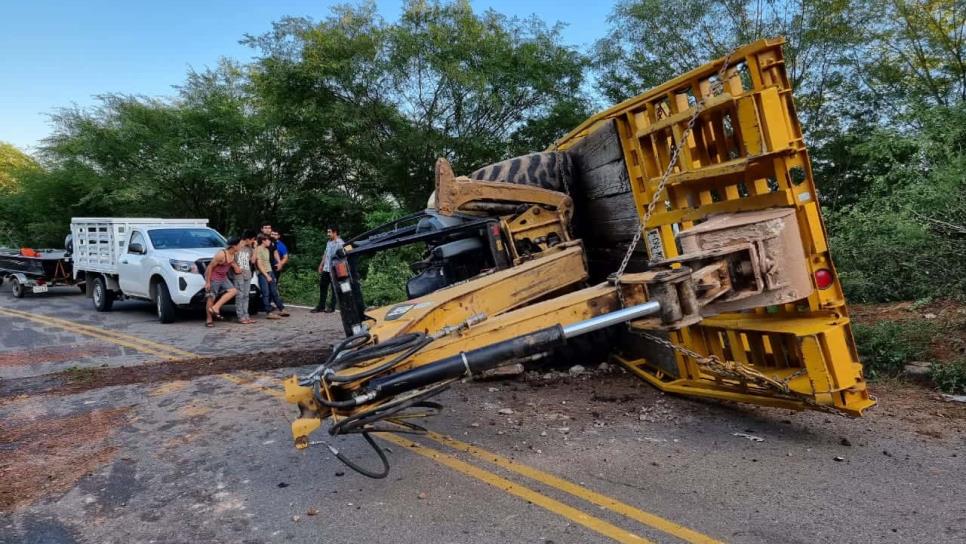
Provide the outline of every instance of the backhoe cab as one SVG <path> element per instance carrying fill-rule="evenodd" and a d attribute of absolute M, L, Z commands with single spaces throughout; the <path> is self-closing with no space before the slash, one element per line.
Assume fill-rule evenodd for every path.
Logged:
<path fill-rule="evenodd" d="M 297 447 L 307 447 L 309 434 L 329 420 L 329 434 L 362 433 L 384 464 L 378 472 L 362 468 L 332 449 L 336 456 L 363 474 L 379 478 L 389 472 L 385 456 L 368 433 L 421 430 L 410 418 L 440 408 L 428 399 L 456 381 L 499 366 L 576 348 L 598 334 L 610 335 L 599 350 L 664 392 L 797 409 L 815 409 L 857 415 L 874 403 L 867 391 L 853 343 L 845 303 L 832 266 L 808 162 L 782 62 L 781 41 L 762 40 L 597 115 L 563 138 L 550 151 L 505 161 L 457 178 L 445 160 L 436 162 L 436 193 L 431 208 L 351 240 L 344 250 L 345 260 L 332 269 L 347 337 L 315 371 L 285 380 L 286 399 L 299 407 L 300 415 L 291 426 Z M 359 257 L 415 242 L 427 248 L 407 284 L 408 301 L 382 308 L 365 309 L 357 267 Z"/>

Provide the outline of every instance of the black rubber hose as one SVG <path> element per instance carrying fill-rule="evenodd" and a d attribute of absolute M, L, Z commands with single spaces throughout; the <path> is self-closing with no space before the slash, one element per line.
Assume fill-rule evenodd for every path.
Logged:
<path fill-rule="evenodd" d="M 345 464 L 346 466 L 362 475 L 375 479 L 380 479 L 384 478 L 389 474 L 390 468 L 389 462 L 384 450 L 379 446 L 371 436 L 369 432 L 361 432 L 362 435 L 376 453 L 382 465 L 381 471 L 377 472 L 369 470 L 357 464 L 344 455 L 340 452 L 335 452 L 335 457 Z"/>
<path fill-rule="evenodd" d="M 397 356 L 382 364 L 359 373 L 343 376 L 333 375 L 326 377 L 330 383 L 346 383 L 364 379 L 380 374 L 385 371 L 394 367 L 417 352 L 430 343 L 432 340 L 428 335 L 414 335 L 407 343 L 394 346 L 394 350 L 390 350 L 378 356 L 385 356 L 395 353 L 400 353 Z M 375 356 L 368 358 L 377 358 Z"/>

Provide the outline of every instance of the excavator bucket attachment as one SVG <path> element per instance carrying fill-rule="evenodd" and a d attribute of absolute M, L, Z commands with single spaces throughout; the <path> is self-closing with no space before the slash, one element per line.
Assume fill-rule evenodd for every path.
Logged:
<path fill-rule="evenodd" d="M 660 388 L 675 393 L 796 408 L 826 408 L 857 415 L 875 403 L 867 391 L 853 341 L 845 299 L 831 259 L 808 155 L 797 118 L 782 51 L 783 40 L 760 40 L 596 115 L 556 143 L 552 150 L 565 150 L 575 157 L 583 194 L 574 196 L 592 270 L 614 270 L 613 255 L 594 248 L 594 232 L 607 232 L 609 237 L 597 245 L 613 246 L 631 239 L 669 163 L 673 150 L 681 143 L 680 157 L 669 177 L 665 193 L 645 226 L 645 251 L 635 256 L 636 264 L 672 260 L 680 255 L 689 230 L 723 214 L 782 209 L 793 210 L 809 287 L 796 300 L 762 301 L 759 307 L 709 317 L 696 324 L 665 334 L 677 350 L 630 339 L 618 359 L 636 374 Z M 710 355 L 749 367 L 781 387 L 763 387 L 754 381 L 714 374 L 701 359 Z M 686 130 L 696 108 L 700 108 L 691 131 Z"/>

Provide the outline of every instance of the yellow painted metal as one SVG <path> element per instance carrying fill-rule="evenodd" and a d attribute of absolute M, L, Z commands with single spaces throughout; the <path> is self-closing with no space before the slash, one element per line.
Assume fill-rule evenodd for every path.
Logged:
<path fill-rule="evenodd" d="M 809 272 L 833 268 L 807 153 L 795 113 L 779 40 L 763 40 L 741 48 L 730 56 L 723 81 L 715 81 L 723 60 L 712 62 L 595 116 L 559 141 L 553 149 L 567 149 L 603 122 L 614 120 L 621 141 L 635 205 L 642 216 L 698 102 L 704 103 L 666 188 L 665 205 L 650 217 L 646 227 L 659 232 L 661 260 L 678 256 L 676 233 L 692 228 L 713 214 L 783 208 L 793 209 Z M 564 241 L 530 256 L 512 252 L 515 266 L 396 305 L 369 311 L 371 333 L 379 342 L 409 332 L 436 333 L 484 313 L 487 320 L 462 331 L 441 337 L 387 372 L 399 372 L 557 324 L 571 324 L 619 308 L 615 286 L 607 284 L 581 288 L 589 277 L 581 241 L 566 241 L 572 204 L 566 195 L 538 189 L 457 178 L 444 160 L 437 163 L 437 205 L 443 213 L 471 210 L 470 203 L 508 201 L 532 204 L 524 213 L 499 218 L 511 244 L 525 237 L 544 238 L 554 232 Z M 746 364 L 788 387 L 784 393 L 760 384 L 710 375 L 696 359 L 676 353 L 676 372 L 614 347 L 615 357 L 637 375 L 667 392 L 797 409 L 827 407 L 856 415 L 874 404 L 866 388 L 855 349 L 842 290 L 837 279 L 826 289 L 815 289 L 805 298 L 780 306 L 719 315 L 669 333 L 670 341 L 696 352 Z M 319 408 L 310 391 L 292 379 L 286 382 L 286 398 L 300 406 L 304 415 L 293 424 L 293 433 L 302 443 L 322 418 L 352 412 Z M 643 285 L 622 281 L 625 303 L 633 304 L 647 299 Z M 382 363 L 383 359 L 338 371 L 347 379 Z M 357 381 L 341 384 L 344 393 L 362 385 Z"/>
<path fill-rule="evenodd" d="M 698 102 L 704 103 L 667 187 L 664 206 L 651 216 L 646 228 L 659 230 L 663 259 L 678 255 L 675 234 L 714 214 L 780 207 L 794 208 L 810 273 L 825 268 L 833 273 L 834 283 L 826 289 L 816 289 L 806 298 L 780 307 L 749 313 L 718 316 L 672 334 L 671 340 L 696 352 L 747 361 L 766 374 L 781 378 L 796 375 L 787 383 L 792 390 L 813 397 L 817 403 L 856 414 L 874 404 L 866 389 L 854 346 L 844 297 L 830 256 L 810 164 L 795 111 L 783 57 L 782 39 L 763 40 L 741 47 L 730 55 L 723 82 L 716 79 L 725 59 L 716 60 L 590 118 L 550 148 L 565 151 L 604 122 L 614 120 L 621 139 L 635 204 L 642 215 Z M 728 384 L 727 389 L 703 375 L 696 361 L 678 355 L 678 382 L 655 378 L 659 370 L 640 359 L 623 358 L 630 368 L 664 390 L 750 402 L 769 403 L 742 384 Z"/>

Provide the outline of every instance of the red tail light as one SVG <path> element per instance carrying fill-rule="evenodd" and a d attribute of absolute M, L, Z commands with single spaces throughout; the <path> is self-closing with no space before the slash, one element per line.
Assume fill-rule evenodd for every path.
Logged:
<path fill-rule="evenodd" d="M 499 224 L 497 223 L 491 223 L 490 226 L 490 231 L 492 235 L 493 236 L 499 238 L 501 234 L 501 230 Z"/>
<path fill-rule="evenodd" d="M 333 264 L 336 278 L 341 280 L 346 278 L 349 276 L 347 263 L 343 262 L 337 262 Z"/>
<path fill-rule="evenodd" d="M 831 287 L 834 281 L 834 277 L 831 271 L 827 269 L 820 269 L 814 272 L 815 281 L 817 288 L 823 290 Z"/>

